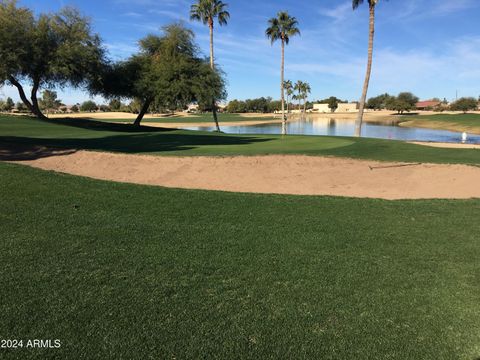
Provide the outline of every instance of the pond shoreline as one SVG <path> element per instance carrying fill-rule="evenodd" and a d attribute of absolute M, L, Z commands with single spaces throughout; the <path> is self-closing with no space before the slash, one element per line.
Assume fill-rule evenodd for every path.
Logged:
<path fill-rule="evenodd" d="M 461 133 L 463 132 L 467 132 L 467 134 L 480 135 L 480 128 L 473 128 L 459 124 L 454 123 L 450 124 L 444 122 L 434 121 L 426 121 L 419 119 L 413 120 L 408 120 L 398 123 L 398 125 L 403 127 L 410 128 L 419 128 L 437 130 L 441 130 Z"/>

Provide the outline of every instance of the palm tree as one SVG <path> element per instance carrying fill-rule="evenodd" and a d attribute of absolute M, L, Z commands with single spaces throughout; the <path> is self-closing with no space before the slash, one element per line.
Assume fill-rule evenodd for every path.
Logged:
<path fill-rule="evenodd" d="M 287 114 L 291 113 L 290 112 L 289 106 L 290 104 L 290 99 L 293 94 L 294 94 L 293 89 L 293 84 L 291 80 L 288 80 L 284 81 L 284 88 L 286 93 L 287 101 Z"/>
<path fill-rule="evenodd" d="M 297 93 L 295 96 L 295 99 L 298 100 L 298 110 L 300 113 L 301 107 L 301 100 L 303 99 L 302 92 L 304 85 L 303 81 L 299 80 L 295 83 L 294 88 L 294 90 L 298 92 Z"/>
<path fill-rule="evenodd" d="M 209 26 L 210 34 L 210 66 L 213 71 L 215 67 L 214 60 L 214 35 L 213 37 L 215 19 L 218 19 L 219 26 L 227 25 L 230 15 L 226 8 L 228 5 L 219 0 L 197 0 L 199 1 L 191 6 L 190 15 L 190 20 L 200 21 L 204 24 Z M 217 114 L 217 107 L 215 99 L 212 100 L 212 111 L 217 131 L 220 131 Z"/>
<path fill-rule="evenodd" d="M 311 92 L 311 88 L 308 82 L 303 82 L 301 90 L 301 92 L 303 99 L 304 104 L 303 113 L 306 113 L 306 107 L 308 96 Z"/>
<path fill-rule="evenodd" d="M 282 134 L 286 135 L 286 123 L 287 119 L 285 115 L 285 104 L 284 81 L 285 45 L 288 45 L 291 37 L 301 34 L 298 27 L 298 22 L 295 17 L 291 17 L 287 12 L 279 12 L 276 18 L 271 18 L 268 22 L 269 26 L 266 30 L 266 36 L 270 39 L 272 44 L 278 40 L 282 41 L 281 42 L 281 93 L 282 115 L 283 122 L 282 123 Z"/>
<path fill-rule="evenodd" d="M 355 136 L 361 136 L 362 125 L 365 106 L 371 73 L 373 52 L 374 37 L 375 27 L 375 8 L 379 0 L 368 0 L 369 8 L 370 12 L 369 21 L 369 37 L 368 56 L 367 69 L 363 89 L 362 95 L 360 100 L 358 117 L 357 117 L 355 129 Z M 360 5 L 364 3 L 364 0 L 352 0 L 353 10 L 356 10 Z"/>

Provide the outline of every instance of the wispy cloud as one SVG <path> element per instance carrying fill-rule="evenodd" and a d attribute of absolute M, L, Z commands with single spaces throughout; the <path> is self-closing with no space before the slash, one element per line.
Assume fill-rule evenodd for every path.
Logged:
<path fill-rule="evenodd" d="M 161 10 L 151 9 L 147 12 L 150 14 L 153 14 L 158 16 L 165 17 L 176 20 L 180 20 L 185 22 L 189 22 L 190 19 L 184 14 L 182 12 L 170 10 Z"/>
<path fill-rule="evenodd" d="M 124 42 L 106 43 L 105 46 L 108 51 L 109 51 L 110 55 L 114 57 L 116 60 L 120 60 L 124 59 L 137 52 L 138 51 L 138 47 L 135 41 L 130 41 L 132 42 Z"/>
<path fill-rule="evenodd" d="M 470 9 L 479 6 L 479 0 L 456 0 L 454 1 L 445 1 L 439 2 L 436 6 L 432 7 L 431 12 L 438 15 L 447 15 L 451 13 Z"/>
<path fill-rule="evenodd" d="M 407 20 L 411 22 L 424 21 L 427 19 L 447 16 L 456 13 L 480 7 L 480 2 L 477 0 L 461 0 L 449 1 L 427 0 L 404 0 L 400 9 L 394 8 L 395 13 L 388 17 L 388 22 L 398 22 Z M 387 13 L 390 10 L 388 6 L 383 7 Z"/>
<path fill-rule="evenodd" d="M 139 18 L 143 16 L 142 14 L 135 12 L 128 12 L 121 15 L 121 16 L 137 18 Z"/>
<path fill-rule="evenodd" d="M 336 21 L 340 21 L 346 19 L 352 12 L 352 5 L 351 1 L 347 1 L 337 6 L 332 8 L 330 7 L 321 8 L 319 11 L 320 14 L 327 17 L 334 19 Z"/>

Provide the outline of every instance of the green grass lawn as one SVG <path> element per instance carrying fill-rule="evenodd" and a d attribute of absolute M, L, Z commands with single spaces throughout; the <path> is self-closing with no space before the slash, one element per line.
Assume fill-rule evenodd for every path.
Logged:
<path fill-rule="evenodd" d="M 442 129 L 461 132 L 465 131 L 480 134 L 480 114 L 435 114 L 437 115 L 417 116 L 411 118 L 405 118 L 412 120 L 406 124 L 412 127 L 422 127 Z"/>
<path fill-rule="evenodd" d="M 390 201 L 321 197 L 279 196 L 179 190 L 105 182 L 58 174 L 0 162 L 0 260 L 2 271 L 0 278 L 0 339 L 60 339 L 63 347 L 53 350 L 0 350 L 1 359 L 328 359 L 472 360 L 480 358 L 480 241 L 480 201 Z"/>
<path fill-rule="evenodd" d="M 1 116 L 0 121 L 0 143 L 45 145 L 59 147 L 103 151 L 165 155 L 199 156 L 204 155 L 244 155 L 289 154 L 321 155 L 392 161 L 480 164 L 480 151 L 470 149 L 443 149 L 420 146 L 398 141 L 375 139 L 316 136 L 290 136 L 284 137 L 273 135 L 232 135 L 204 132 L 143 127 L 139 129 L 123 124 L 109 124 L 101 122 L 82 120 L 60 120 L 42 121 L 30 118 Z"/>
<path fill-rule="evenodd" d="M 164 117 L 154 118 L 144 118 L 141 123 L 195 123 L 206 122 L 214 124 L 212 114 L 191 114 L 189 117 L 181 116 Z M 218 119 L 220 123 L 238 122 L 249 121 L 261 121 L 280 120 L 272 117 L 246 117 L 239 114 L 219 113 L 218 115 Z M 133 123 L 134 119 L 96 119 L 96 121 L 114 122 L 118 122 Z"/>

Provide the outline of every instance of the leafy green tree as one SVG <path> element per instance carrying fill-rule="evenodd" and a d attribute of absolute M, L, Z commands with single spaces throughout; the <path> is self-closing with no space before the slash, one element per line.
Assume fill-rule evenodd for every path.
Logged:
<path fill-rule="evenodd" d="M 210 65 L 212 71 L 215 67 L 214 46 L 214 29 L 215 19 L 217 19 L 220 26 L 227 25 L 230 15 L 226 9 L 228 5 L 219 0 L 199 0 L 191 6 L 190 15 L 191 20 L 201 21 L 203 24 L 208 25 L 210 33 Z M 212 108 L 213 116 L 217 131 L 220 131 L 217 115 L 217 110 L 216 101 L 219 99 L 213 99 Z M 217 92 L 213 88 L 212 93 Z"/>
<path fill-rule="evenodd" d="M 402 92 L 396 97 L 387 100 L 387 109 L 396 111 L 400 114 L 403 114 L 405 112 L 409 112 L 412 110 L 416 109 L 416 105 L 420 99 L 409 92 Z"/>
<path fill-rule="evenodd" d="M 23 102 L 30 111 L 39 118 L 44 117 L 40 109 L 37 94 L 40 88 L 63 87 L 67 85 L 77 88 L 85 85 L 98 74 L 104 59 L 104 51 L 101 46 L 100 38 L 96 35 L 92 34 L 90 21 L 73 8 L 64 8 L 57 13 L 34 16 L 31 10 L 23 7 L 17 7 L 16 0 L 0 0 L 0 61 L 0 84 L 8 83 L 16 87 Z M 31 85 L 31 91 L 28 99 L 24 88 L 25 84 Z"/>
<path fill-rule="evenodd" d="M 110 112 L 111 110 L 109 106 L 110 105 L 105 104 L 101 104 L 99 107 L 99 110 L 102 112 Z"/>
<path fill-rule="evenodd" d="M 80 107 L 80 111 L 85 112 L 92 112 L 97 111 L 98 107 L 96 103 L 94 101 L 90 100 L 83 102 Z"/>
<path fill-rule="evenodd" d="M 220 71 L 210 68 L 204 59 L 200 58 L 198 54 L 198 46 L 194 43 L 194 33 L 180 24 L 173 24 L 164 26 L 162 36 L 150 35 L 140 41 L 140 53 L 132 56 L 127 60 L 107 67 L 103 73 L 102 80 L 91 90 L 108 98 L 115 98 L 134 99 L 142 104 L 139 110 L 134 125 L 139 126 L 145 114 L 149 111 L 150 107 L 174 110 L 183 109 L 191 102 L 198 102 L 204 105 L 206 101 L 212 104 L 211 99 L 207 101 L 206 96 L 214 96 L 221 101 L 225 96 L 225 85 Z"/>
<path fill-rule="evenodd" d="M 243 113 L 247 112 L 247 109 L 245 101 L 235 100 L 233 100 L 229 102 L 227 106 L 227 112 L 232 113 Z"/>
<path fill-rule="evenodd" d="M 367 103 L 366 108 L 373 110 L 382 110 L 387 108 L 387 103 L 389 103 L 390 99 L 395 97 L 393 97 L 387 93 L 384 94 L 370 98 Z"/>
<path fill-rule="evenodd" d="M 23 102 L 18 102 L 16 105 L 16 107 L 17 111 L 23 113 L 23 112 L 27 112 L 28 110 L 28 109 Z"/>
<path fill-rule="evenodd" d="M 10 112 L 14 109 L 15 105 L 15 104 L 11 98 L 9 96 L 6 100 L 4 105 L 3 106 L 3 110 L 9 112 Z"/>
<path fill-rule="evenodd" d="M 375 29 L 375 14 L 376 6 L 379 0 L 367 0 L 369 7 L 369 35 L 368 54 L 367 67 L 365 79 L 362 94 L 359 105 L 359 111 L 357 121 L 356 119 L 355 134 L 357 136 L 361 136 L 361 132 L 362 128 L 364 111 L 365 107 L 368 90 L 371 74 L 373 54 L 374 37 Z M 352 6 L 355 11 L 360 5 L 364 3 L 364 0 L 352 0 Z"/>
<path fill-rule="evenodd" d="M 70 110 L 74 113 L 78 113 L 80 111 L 79 106 L 75 104 L 75 105 L 72 106 Z"/>
<path fill-rule="evenodd" d="M 230 113 L 244 113 L 248 112 L 257 113 L 272 113 L 281 109 L 281 101 L 274 101 L 269 97 L 263 97 L 255 99 L 248 99 L 244 101 L 236 100 L 231 100 L 227 106 L 227 111 Z"/>
<path fill-rule="evenodd" d="M 252 99 L 248 99 L 245 101 L 247 110 L 249 112 L 260 113 L 264 113 L 268 112 L 269 108 L 269 103 L 270 103 L 272 99 L 270 98 L 260 97 L 262 98 Z"/>
<path fill-rule="evenodd" d="M 472 97 L 462 97 L 456 101 L 450 106 L 451 110 L 456 111 L 461 111 L 464 113 L 468 113 L 466 112 L 471 111 L 478 110 L 479 106 L 479 104 L 478 100 Z"/>
<path fill-rule="evenodd" d="M 332 113 L 336 111 L 338 109 L 339 99 L 335 98 L 337 97 L 332 96 L 327 100 L 328 106 Z"/>
<path fill-rule="evenodd" d="M 268 109 L 268 113 L 273 113 L 277 112 L 281 110 L 281 106 L 282 104 L 280 100 L 276 100 L 278 101 L 271 101 L 269 104 Z"/>
<path fill-rule="evenodd" d="M 112 99 L 109 103 L 109 107 L 111 111 L 119 111 L 121 109 L 122 105 L 121 101 L 118 99 Z"/>
<path fill-rule="evenodd" d="M 44 90 L 42 93 L 42 97 L 39 101 L 39 105 L 41 109 L 46 111 L 48 116 L 49 111 L 52 110 L 57 110 L 61 105 L 61 101 L 58 99 L 57 92 L 50 90 Z"/>
<path fill-rule="evenodd" d="M 285 113 L 285 103 L 284 80 L 285 58 L 285 45 L 288 45 L 291 37 L 301 34 L 298 26 L 298 22 L 296 18 L 291 16 L 286 12 L 279 12 L 276 18 L 271 18 L 268 22 L 269 27 L 266 30 L 266 35 L 270 40 L 272 44 L 277 41 L 281 41 L 281 78 L 280 85 L 281 93 L 282 115 L 283 122 L 282 123 L 282 134 L 286 135 L 286 123 L 287 119 Z"/>
<path fill-rule="evenodd" d="M 218 69 L 212 69 L 207 63 L 203 62 L 198 64 L 195 72 L 192 90 L 193 91 L 191 101 L 181 101 L 176 108 L 181 108 L 186 106 L 188 102 L 196 100 L 200 108 L 208 108 L 210 105 L 216 114 L 217 108 L 216 101 L 221 100 L 225 100 L 227 96 L 225 88 L 226 86 L 223 75 Z M 217 99 L 212 103 L 211 99 Z M 218 127 L 216 131 L 220 131 Z"/>

